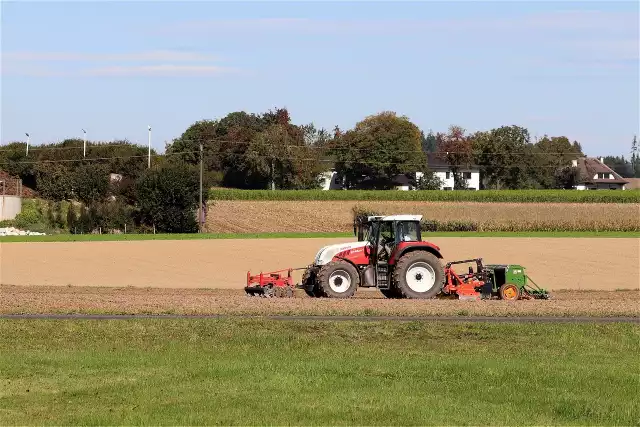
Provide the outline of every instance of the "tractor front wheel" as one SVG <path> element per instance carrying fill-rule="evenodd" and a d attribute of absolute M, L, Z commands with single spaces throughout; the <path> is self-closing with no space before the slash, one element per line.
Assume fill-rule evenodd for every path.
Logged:
<path fill-rule="evenodd" d="M 426 299 L 435 297 L 441 291 L 444 280 L 444 270 L 438 258 L 431 253 L 424 251 L 415 251 L 402 256 L 397 263 L 393 273 L 394 284 L 397 288 L 402 297 L 413 299 Z"/>
<path fill-rule="evenodd" d="M 360 280 L 358 272 L 354 266 L 348 262 L 344 261 L 331 262 L 323 266 L 318 273 L 317 278 L 317 283 L 324 296 L 332 298 L 348 298 L 354 295 Z"/>

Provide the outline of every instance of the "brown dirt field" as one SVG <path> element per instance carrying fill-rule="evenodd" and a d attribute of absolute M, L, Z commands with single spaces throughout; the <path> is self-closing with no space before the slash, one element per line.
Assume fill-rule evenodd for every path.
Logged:
<path fill-rule="evenodd" d="M 0 243 L 0 284 L 12 285 L 96 286 L 117 287 L 204 288 L 240 289 L 245 286 L 246 274 L 249 269 L 254 273 L 290 267 L 304 267 L 312 261 L 318 249 L 324 245 L 353 240 L 319 238 L 315 239 L 276 239 L 98 242 L 44 243 Z M 640 238 L 457 238 L 433 238 L 447 260 L 483 257 L 486 263 L 517 263 L 527 267 L 529 275 L 541 286 L 551 290 L 566 289 L 599 290 L 638 289 L 640 285 Z M 294 280 L 299 281 L 301 272 L 297 272 Z"/>
<path fill-rule="evenodd" d="M 211 232 L 341 232 L 352 230 L 352 208 L 357 205 L 383 214 L 404 213 L 421 214 L 427 219 L 441 221 L 475 221 L 485 230 L 517 230 L 521 231 L 552 226 L 561 226 L 568 230 L 594 230 L 611 229 L 611 223 L 625 226 L 624 230 L 640 229 L 640 204 L 577 204 L 555 203 L 509 203 L 370 201 L 357 202 L 353 201 L 215 201 L 209 212 L 207 220 L 207 229 Z"/>
<path fill-rule="evenodd" d="M 375 290 L 360 291 L 355 298 L 344 300 L 310 298 L 298 290 L 294 298 L 267 298 L 247 297 L 241 290 L 225 290 L 137 288 L 47 287 L 0 286 L 0 314 L 34 314 L 38 313 L 57 314 L 81 313 L 86 314 L 175 314 L 280 315 L 350 315 L 367 316 L 378 315 L 409 316 L 455 315 L 468 316 L 608 316 L 625 316 L 640 317 L 640 294 L 636 291 L 556 291 L 551 300 L 534 300 L 511 302 L 495 300 L 485 301 L 431 300 L 388 300 Z"/>

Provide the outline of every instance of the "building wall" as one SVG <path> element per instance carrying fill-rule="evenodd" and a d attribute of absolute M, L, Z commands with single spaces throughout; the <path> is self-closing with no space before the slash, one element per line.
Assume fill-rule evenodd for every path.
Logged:
<path fill-rule="evenodd" d="M 434 174 L 444 182 L 441 189 L 454 189 L 454 182 L 453 173 L 449 172 L 449 178 L 447 178 L 447 171 L 435 171 Z M 471 171 L 467 170 L 461 172 L 471 172 L 471 178 L 467 180 L 468 187 L 479 191 L 480 185 L 480 176 L 479 171 Z"/>
<path fill-rule="evenodd" d="M 16 215 L 21 212 L 22 203 L 22 199 L 17 196 L 0 196 L 0 221 L 5 220 L 11 220 L 15 219 Z"/>

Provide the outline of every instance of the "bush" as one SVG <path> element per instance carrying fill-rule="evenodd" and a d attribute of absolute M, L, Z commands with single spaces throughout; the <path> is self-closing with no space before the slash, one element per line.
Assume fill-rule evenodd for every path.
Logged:
<path fill-rule="evenodd" d="M 158 232 L 178 233 L 198 232 L 197 213 L 199 194 L 199 183 L 198 172 L 196 168 L 183 164 L 168 164 L 161 168 L 147 171 L 136 184 L 137 206 L 140 222 L 148 226 L 154 226 Z M 206 203 L 206 191 L 203 195 L 203 203 Z"/>
<path fill-rule="evenodd" d="M 445 201 L 478 202 L 527 203 L 553 202 L 558 203 L 640 203 L 640 190 L 610 191 L 601 190 L 595 191 L 563 190 L 495 190 L 461 191 L 424 190 L 410 191 L 386 190 L 375 191 L 371 190 L 273 190 L 209 189 L 209 195 L 211 199 L 227 200 L 307 200 L 375 201 Z"/>

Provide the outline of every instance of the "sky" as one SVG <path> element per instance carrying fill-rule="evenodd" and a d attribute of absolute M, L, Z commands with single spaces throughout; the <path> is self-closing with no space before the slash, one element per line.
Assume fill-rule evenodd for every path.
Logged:
<path fill-rule="evenodd" d="M 14 1 L 1 3 L 1 143 L 26 140 L 26 131 L 35 145 L 81 137 L 83 127 L 89 140 L 125 139 L 146 145 L 150 125 L 153 148 L 160 151 L 196 120 L 220 118 L 233 111 L 262 112 L 286 106 L 295 124 L 315 123 L 316 127 L 349 129 L 366 116 L 388 110 L 407 117 L 425 131 L 444 131 L 454 123 L 471 132 L 512 124 L 527 127 L 533 137 L 564 136 L 580 142 L 586 155 L 628 155 L 634 134 L 640 134 L 639 2 L 591 1 L 583 2 L 515 1 L 309 2 L 234 2 Z"/>

